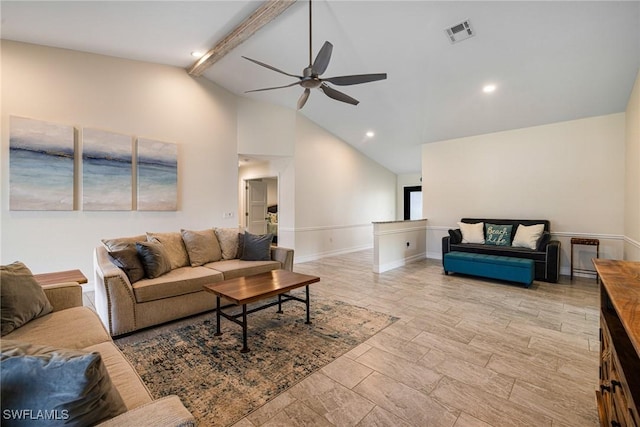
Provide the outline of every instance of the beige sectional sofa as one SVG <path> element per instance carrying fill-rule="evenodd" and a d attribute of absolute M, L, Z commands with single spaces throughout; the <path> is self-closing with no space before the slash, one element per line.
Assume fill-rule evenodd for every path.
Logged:
<path fill-rule="evenodd" d="M 44 285 L 43 289 L 53 309 L 52 312 L 33 319 L 2 337 L 3 363 L 9 363 L 7 357 L 11 356 L 10 345 L 20 342 L 22 346 L 45 346 L 68 351 L 98 352 L 114 387 L 120 396 L 125 407 L 120 409 L 126 411 L 114 417 L 100 422 L 99 426 L 196 426 L 195 420 L 188 410 L 183 406 L 179 398 L 174 395 L 154 400 L 133 367 L 116 346 L 100 320 L 92 310 L 82 306 L 82 287 L 75 282 L 55 285 Z M 51 410 L 55 408 L 31 408 L 34 409 Z M 45 386 L 40 378 L 39 388 Z M 7 425 L 11 425 L 11 421 L 6 419 Z M 10 386 L 5 382 L 3 388 Z M 37 424 L 45 425 L 46 421 Z"/>
<path fill-rule="evenodd" d="M 95 283 L 95 303 L 97 312 L 112 336 L 116 336 L 210 310 L 215 309 L 215 296 L 203 290 L 203 285 L 237 277 L 253 275 L 277 269 L 293 270 L 293 250 L 279 247 L 270 247 L 270 237 L 266 247 L 266 256 L 255 257 L 247 243 L 252 239 L 260 237 L 241 233 L 239 229 L 209 229 L 198 231 L 186 231 L 167 233 L 155 233 L 115 239 L 105 239 L 94 251 Z M 150 242 L 159 243 L 165 250 L 171 269 L 159 275 L 145 273 L 143 278 L 137 277 L 118 260 L 118 255 L 127 251 L 139 254 L 154 245 Z"/>

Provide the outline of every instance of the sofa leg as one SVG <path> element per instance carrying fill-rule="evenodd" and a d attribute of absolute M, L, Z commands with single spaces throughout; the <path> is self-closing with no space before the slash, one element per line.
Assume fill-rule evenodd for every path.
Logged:
<path fill-rule="evenodd" d="M 450 273 L 446 270 L 444 271 L 445 275 L 448 275 Z"/>

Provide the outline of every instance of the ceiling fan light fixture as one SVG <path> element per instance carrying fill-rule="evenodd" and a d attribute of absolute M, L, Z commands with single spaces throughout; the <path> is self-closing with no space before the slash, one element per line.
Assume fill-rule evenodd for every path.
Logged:
<path fill-rule="evenodd" d="M 201 58 L 204 54 L 203 52 L 199 51 L 192 51 L 191 54 L 191 56 L 197 58 Z"/>
<path fill-rule="evenodd" d="M 368 138 L 373 138 L 375 136 L 375 132 L 370 130 L 366 132 L 365 135 Z"/>

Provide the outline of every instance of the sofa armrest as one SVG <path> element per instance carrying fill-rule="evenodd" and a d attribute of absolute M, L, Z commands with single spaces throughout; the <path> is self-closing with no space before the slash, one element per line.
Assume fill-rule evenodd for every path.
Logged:
<path fill-rule="evenodd" d="M 113 263 L 104 247 L 98 246 L 94 251 L 95 289 L 95 308 L 103 323 L 107 328 L 112 336 L 120 335 L 136 330 L 135 311 L 136 302 L 131 284 L 124 271 L 119 268 Z"/>
<path fill-rule="evenodd" d="M 82 291 L 82 287 L 76 282 L 67 282 L 69 283 L 64 283 L 45 285 L 41 285 L 47 297 L 53 308 L 53 311 L 59 311 L 70 308 L 83 306 Z"/>
<path fill-rule="evenodd" d="M 188 427 L 195 427 L 196 423 L 194 417 L 184 406 L 178 397 L 179 396 L 171 395 L 133 409 L 101 423 L 97 426 L 104 427 L 119 427 L 128 426 L 135 427 L 139 426 Z"/>
<path fill-rule="evenodd" d="M 550 240 L 546 246 L 545 251 L 546 255 L 545 272 L 546 280 L 553 283 L 557 283 L 560 273 L 560 248 L 561 246 L 560 241 L 554 240 Z"/>
<path fill-rule="evenodd" d="M 450 236 L 444 236 L 442 239 L 442 263 L 444 267 L 444 255 L 449 252 L 450 252 L 450 240 L 451 240 Z"/>
<path fill-rule="evenodd" d="M 278 261 L 282 264 L 282 268 L 289 271 L 293 271 L 293 263 L 294 251 L 295 250 L 281 247 L 271 247 L 271 260 Z"/>

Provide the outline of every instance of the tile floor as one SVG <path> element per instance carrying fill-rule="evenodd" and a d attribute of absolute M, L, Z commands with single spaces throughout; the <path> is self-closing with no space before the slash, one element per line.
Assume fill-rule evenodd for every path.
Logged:
<path fill-rule="evenodd" d="M 321 276 L 321 282 L 311 287 L 313 299 L 332 298 L 393 315 L 401 319 L 299 383 L 237 423 L 234 427 L 285 426 L 497 426 L 598 426 L 594 391 L 598 381 L 598 338 L 599 300 L 598 287 L 594 279 L 563 277 L 559 284 L 536 282 L 528 289 L 498 282 L 455 275 L 444 276 L 440 261 L 424 260 L 378 275 L 371 272 L 373 251 L 363 251 L 293 266 L 295 271 Z M 86 303 L 91 306 L 92 294 L 87 294 Z"/>

